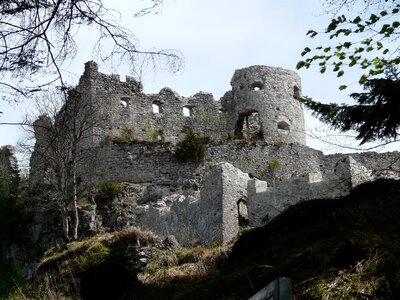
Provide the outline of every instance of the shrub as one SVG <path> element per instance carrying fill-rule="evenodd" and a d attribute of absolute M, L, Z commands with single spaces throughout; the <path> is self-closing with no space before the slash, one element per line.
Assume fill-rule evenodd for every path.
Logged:
<path fill-rule="evenodd" d="M 205 153 L 202 143 L 202 138 L 197 135 L 191 131 L 186 132 L 183 140 L 177 143 L 177 147 L 176 150 L 175 155 L 179 162 L 183 162 L 191 160 L 197 163 L 201 163 L 204 159 Z"/>
<path fill-rule="evenodd" d="M 232 141 L 235 139 L 235 136 L 233 132 L 228 132 L 227 135 L 227 140 Z"/>
<path fill-rule="evenodd" d="M 22 287 L 25 283 L 22 271 L 19 265 L 16 261 L 12 261 L 8 262 L 0 261 L 0 299 L 8 299 L 8 296 L 17 290 L 17 287 Z"/>
<path fill-rule="evenodd" d="M 162 131 L 154 130 L 150 130 L 145 132 L 145 135 L 150 138 L 153 142 L 162 141 L 164 138 L 163 133 Z"/>
<path fill-rule="evenodd" d="M 245 139 L 234 139 L 233 141 L 235 145 L 248 145 L 249 143 L 249 141 Z"/>
<path fill-rule="evenodd" d="M 279 149 L 284 145 L 284 142 L 281 140 L 276 140 L 278 141 L 274 141 L 273 140 L 272 145 Z"/>
<path fill-rule="evenodd" d="M 280 168 L 281 166 L 281 162 L 279 161 L 280 160 L 274 159 L 270 161 L 268 165 L 268 168 L 272 171 L 274 171 Z"/>
<path fill-rule="evenodd" d="M 133 136 L 133 130 L 127 126 L 125 125 L 120 128 L 120 131 L 118 135 L 108 137 L 114 142 L 120 144 L 129 144 L 135 141 L 134 137 Z"/>
<path fill-rule="evenodd" d="M 119 184 L 114 182 L 112 183 L 102 183 L 99 189 L 98 194 L 100 196 L 101 200 L 104 200 L 109 201 L 113 199 L 121 192 L 121 188 Z"/>

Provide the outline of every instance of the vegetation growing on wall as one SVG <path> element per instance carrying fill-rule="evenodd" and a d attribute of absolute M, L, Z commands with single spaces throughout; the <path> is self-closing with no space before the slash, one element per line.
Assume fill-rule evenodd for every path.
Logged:
<path fill-rule="evenodd" d="M 270 143 L 278 149 L 280 149 L 285 144 L 284 141 L 280 140 L 276 140 L 278 141 L 272 141 L 274 142 Z"/>
<path fill-rule="evenodd" d="M 183 162 L 192 161 L 196 163 L 201 163 L 204 159 L 205 155 L 205 151 L 202 142 L 202 138 L 197 135 L 191 131 L 187 131 L 182 141 L 178 142 L 176 148 L 175 155 L 179 162 Z"/>
<path fill-rule="evenodd" d="M 153 141 L 153 142 L 162 141 L 164 140 L 164 136 L 162 131 L 158 130 L 149 130 L 145 132 L 145 135 Z"/>
<path fill-rule="evenodd" d="M 101 200 L 105 201 L 109 201 L 113 199 L 121 192 L 121 188 L 119 184 L 114 182 L 112 183 L 104 183 L 100 185 L 98 192 L 98 194 Z"/>
<path fill-rule="evenodd" d="M 116 135 L 109 136 L 110 139 L 114 142 L 120 144 L 129 144 L 135 141 L 133 137 L 133 130 L 127 126 L 122 126 L 120 129 L 119 133 Z"/>
<path fill-rule="evenodd" d="M 273 172 L 274 172 L 280 168 L 281 167 L 281 163 L 278 159 L 275 159 L 271 160 L 268 164 L 268 168 Z"/>

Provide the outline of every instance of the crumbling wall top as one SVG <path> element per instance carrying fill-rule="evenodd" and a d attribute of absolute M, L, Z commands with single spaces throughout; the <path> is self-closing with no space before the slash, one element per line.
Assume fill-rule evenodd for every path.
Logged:
<path fill-rule="evenodd" d="M 93 73 L 97 73 L 98 71 L 98 64 L 94 61 L 89 61 L 85 63 L 84 75 L 88 75 L 87 76 Z"/>
<path fill-rule="evenodd" d="M 15 149 L 11 146 L 8 145 L 0 147 L 0 184 L 2 181 L 6 181 L 8 186 L 9 195 L 13 197 L 17 197 L 18 186 L 20 177 L 19 176 L 19 171 L 18 162 L 15 155 Z"/>

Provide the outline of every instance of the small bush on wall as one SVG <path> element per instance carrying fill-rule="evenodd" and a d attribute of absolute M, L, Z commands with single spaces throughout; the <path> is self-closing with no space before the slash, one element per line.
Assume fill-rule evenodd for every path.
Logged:
<path fill-rule="evenodd" d="M 115 183 L 103 183 L 99 188 L 98 194 L 102 200 L 111 200 L 115 198 L 121 191 L 121 188 L 119 184 L 114 182 Z"/>
<path fill-rule="evenodd" d="M 279 160 L 275 159 L 274 159 L 270 161 L 268 165 L 268 167 L 271 171 L 275 171 L 281 167 L 281 162 Z"/>
<path fill-rule="evenodd" d="M 116 135 L 112 135 L 108 136 L 109 139 L 116 143 L 121 144 L 130 144 L 135 141 L 133 130 L 133 129 L 128 127 L 127 125 L 123 125 L 120 129 L 119 133 Z"/>
<path fill-rule="evenodd" d="M 164 136 L 162 131 L 156 130 L 149 130 L 145 132 L 145 135 L 149 138 L 154 142 L 160 141 L 164 140 Z"/>
<path fill-rule="evenodd" d="M 205 153 L 202 143 L 202 138 L 197 135 L 191 131 L 186 131 L 185 135 L 183 140 L 177 143 L 177 146 L 175 154 L 176 158 L 181 162 L 185 162 L 191 160 L 197 163 L 201 163 L 204 159 Z"/>

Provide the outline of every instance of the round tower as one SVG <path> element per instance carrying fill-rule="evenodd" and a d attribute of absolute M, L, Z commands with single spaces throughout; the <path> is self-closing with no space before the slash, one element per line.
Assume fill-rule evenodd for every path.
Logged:
<path fill-rule="evenodd" d="M 305 144 L 305 132 L 303 108 L 298 99 L 301 94 L 301 80 L 297 73 L 286 69 L 271 67 L 257 65 L 241 69 L 235 71 L 234 75 L 231 81 L 232 90 L 226 93 L 221 100 L 222 106 L 227 115 L 227 126 L 229 131 L 234 133 L 237 138 L 244 138 L 254 140 L 260 139 L 265 141 L 274 142 L 293 142 Z"/>

